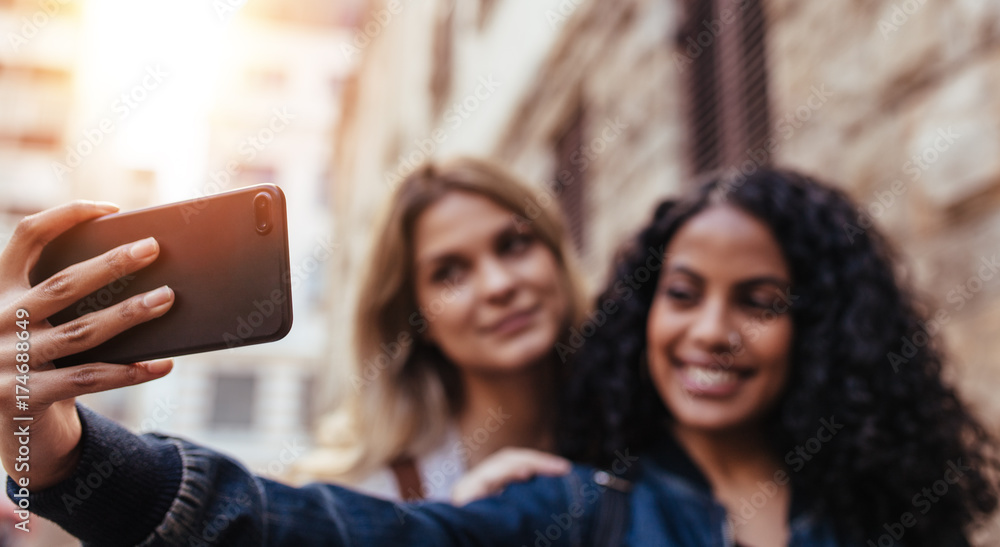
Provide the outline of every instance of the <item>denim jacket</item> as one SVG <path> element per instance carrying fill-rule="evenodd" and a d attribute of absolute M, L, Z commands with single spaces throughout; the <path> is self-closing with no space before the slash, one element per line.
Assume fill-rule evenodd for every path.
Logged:
<path fill-rule="evenodd" d="M 29 496 L 31 512 L 54 521 L 88 545 L 172 545 L 195 546 L 226 545 L 321 545 L 363 547 L 394 546 L 471 546 L 588 547 L 594 545 L 594 530 L 609 475 L 583 465 L 563 477 L 543 477 L 509 486 L 501 495 L 458 507 L 440 503 L 401 504 L 369 497 L 337 486 L 318 483 L 296 488 L 255 476 L 232 458 L 179 439 L 151 434 L 136 436 L 114 422 L 80 406 L 83 431 L 81 460 L 73 476 L 59 484 Z M 699 475 L 692 475 L 689 461 L 658 453 L 641 459 L 623 452 L 613 470 L 634 476 L 625 543 L 630 546 L 733 546 L 732 532 L 724 509 L 713 499 Z M 802 510 L 791 519 L 791 547 L 837 547 L 831 527 Z M 8 495 L 14 497 L 18 488 L 8 479 Z"/>

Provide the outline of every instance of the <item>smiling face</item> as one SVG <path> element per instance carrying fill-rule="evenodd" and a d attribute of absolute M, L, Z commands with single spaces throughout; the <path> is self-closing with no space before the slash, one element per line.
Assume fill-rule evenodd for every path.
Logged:
<path fill-rule="evenodd" d="M 511 212 L 484 197 L 473 193 L 452 191 L 430 206 L 417 219 L 414 229 L 415 291 L 418 306 L 427 323 L 426 336 L 463 372 L 496 372 L 511 371 L 538 363 L 549 355 L 566 323 L 569 312 L 569 297 L 555 255 L 529 228 L 515 226 Z"/>
<path fill-rule="evenodd" d="M 666 249 L 667 260 L 661 274 L 647 324 L 648 362 L 655 387 L 674 419 L 676 427 L 709 432 L 716 432 L 753 424 L 772 407 L 783 391 L 789 372 L 789 356 L 793 330 L 787 303 L 790 273 L 780 248 L 767 226 L 751 215 L 727 205 L 715 205 L 691 218 L 676 233 Z"/>

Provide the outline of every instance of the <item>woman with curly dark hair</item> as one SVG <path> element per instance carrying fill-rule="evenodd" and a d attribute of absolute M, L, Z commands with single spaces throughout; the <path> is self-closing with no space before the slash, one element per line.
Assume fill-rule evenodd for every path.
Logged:
<path fill-rule="evenodd" d="M 560 449 L 569 458 L 605 467 L 624 451 L 661 455 L 652 466 L 716 510 L 703 512 L 698 521 L 751 546 L 782 545 L 815 520 L 829 522 L 839 541 L 874 546 L 939 546 L 967 544 L 964 529 L 997 508 L 996 456 L 988 434 L 942 377 L 942 355 L 932 336 L 948 318 L 946 312 L 922 315 L 910 291 L 896 278 L 892 248 L 878 230 L 858 228 L 856 205 L 840 191 L 787 171 L 763 171 L 747 178 L 716 176 L 703 182 L 689 197 L 660 203 L 651 222 L 622 253 L 597 306 L 619 309 L 575 352 L 576 366 L 567 391 Z M 638 489 L 631 503 L 642 503 Z"/>

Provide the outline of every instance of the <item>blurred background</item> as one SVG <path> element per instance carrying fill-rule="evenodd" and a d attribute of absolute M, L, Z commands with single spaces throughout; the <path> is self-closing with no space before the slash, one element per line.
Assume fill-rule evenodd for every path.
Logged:
<path fill-rule="evenodd" d="M 538 201 L 561 204 L 594 287 L 600 286 L 616 247 L 647 219 L 656 201 L 684 188 L 701 172 L 718 168 L 753 170 L 763 165 L 792 166 L 842 186 L 861 203 L 856 229 L 876 224 L 893 236 L 905 260 L 903 268 L 927 303 L 929 315 L 945 311 L 944 339 L 960 390 L 994 429 L 1000 424 L 1000 400 L 989 397 L 1000 385 L 1000 135 L 1000 2 L 990 0 L 844 0 L 838 3 L 771 0 L 0 0 L 0 241 L 5 242 L 21 216 L 76 198 L 114 201 L 129 210 L 265 182 L 280 185 L 288 198 L 295 320 L 291 334 L 280 342 L 177 359 L 175 371 L 161 382 L 88 398 L 85 402 L 140 431 L 158 430 L 181 435 L 233 454 L 258 473 L 280 476 L 308 449 L 314 418 L 336 402 L 350 357 L 350 318 L 374 214 L 405 173 L 424 160 L 468 153 L 495 158 L 538 187 Z M 72 539 L 33 518 L 33 532 L 6 540 L 12 545 L 73 545 Z M 999 524 L 981 532 L 982 546 L 1000 542 Z"/>

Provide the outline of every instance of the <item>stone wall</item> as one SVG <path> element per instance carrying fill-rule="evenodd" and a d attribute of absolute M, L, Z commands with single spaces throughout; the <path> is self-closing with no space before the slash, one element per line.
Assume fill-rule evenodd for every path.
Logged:
<path fill-rule="evenodd" d="M 827 99 L 780 148 L 776 160 L 842 183 L 864 205 L 858 223 L 871 219 L 891 234 L 905 258 L 910 275 L 933 309 L 945 311 L 950 321 L 945 327 L 946 344 L 961 371 L 957 381 L 994 424 L 1000 416 L 1000 399 L 989 397 L 1000 385 L 1000 292 L 1000 157 L 1000 97 L 994 91 L 1000 83 L 1000 2 L 871 1 L 842 3 L 837 9 L 826 4 L 773 0 L 769 4 L 772 79 L 776 120 L 794 113 L 819 88 Z"/>

